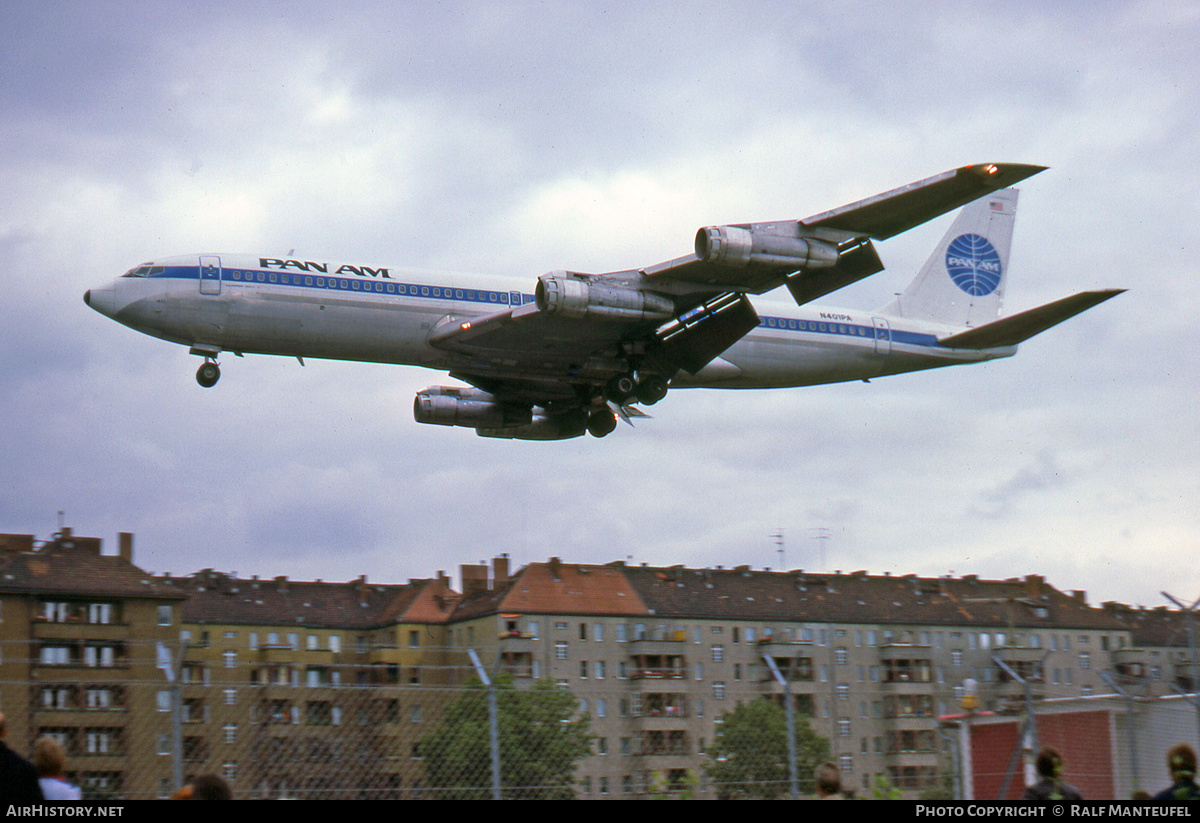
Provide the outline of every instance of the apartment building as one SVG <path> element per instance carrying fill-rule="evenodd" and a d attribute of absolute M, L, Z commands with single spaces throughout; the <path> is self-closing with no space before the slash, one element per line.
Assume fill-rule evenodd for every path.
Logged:
<path fill-rule="evenodd" d="M 864 794 L 886 781 L 914 794 L 937 782 L 949 762 L 937 717 L 971 712 L 1021 713 L 1027 699 L 1082 698 L 1121 689 L 1139 695 L 1169 694 L 1194 684 L 1186 617 L 1177 610 L 1088 605 L 1084 593 L 1059 591 L 1037 575 L 1001 580 L 833 573 L 566 563 L 554 557 L 510 572 L 508 557 L 461 568 L 461 596 L 444 575 L 397 584 L 242 578 L 207 569 L 185 576 L 150 576 L 133 564 L 133 536 L 121 534 L 116 554 L 103 554 L 101 541 L 64 531 L 42 545 L 30 535 L 0 535 L 0 709 L 9 717 L 11 746 L 25 752 L 42 733 L 57 736 L 69 750 L 68 776 L 94 796 L 151 797 L 168 795 L 182 778 L 210 771 L 226 775 L 242 797 L 427 797 L 419 743 L 475 671 L 468 649 L 490 670 L 507 671 L 521 687 L 544 677 L 570 689 L 591 720 L 594 752 L 579 765 L 576 789 L 581 798 L 622 799 L 683 790 L 713 798 L 702 767 L 725 712 L 760 697 L 792 704 L 830 744 L 849 786 Z"/>
<path fill-rule="evenodd" d="M 347 583 L 234 577 L 207 569 L 187 577 L 158 578 L 184 597 L 180 638 L 183 727 L 182 754 L 187 776 L 216 771 L 237 787 L 241 796 L 268 798 L 395 798 L 421 782 L 420 760 L 414 755 L 418 739 L 437 718 L 441 703 L 437 690 L 446 683 L 442 630 L 458 599 L 444 575 L 401 585 L 370 584 L 365 576 Z"/>
<path fill-rule="evenodd" d="M 554 559 L 529 565 L 511 577 L 496 574 L 490 591 L 468 590 L 448 626 L 453 646 L 471 646 L 521 679 L 549 677 L 574 691 L 597 736 L 595 752 L 579 769 L 579 794 L 588 798 L 619 798 L 697 786 L 701 798 L 714 796 L 703 775 L 704 755 L 726 710 L 762 696 L 782 702 L 786 694 L 830 743 L 849 787 L 868 791 L 885 776 L 890 784 L 914 793 L 935 783 L 944 766 L 937 716 L 969 709 L 992 712 L 1019 711 L 1026 699 L 1094 694 L 1107 689 L 1100 673 L 1112 670 L 1133 645 L 1131 629 L 1105 610 L 1088 607 L 1082 592 L 1059 592 L 1037 576 L 1002 581 L 961 578 L 753 571 L 748 567 L 725 569 L 568 564 Z M 787 682 L 784 687 L 773 672 L 768 657 Z"/>
<path fill-rule="evenodd" d="M 68 754 L 67 777 L 83 788 L 88 797 L 154 797 L 170 781 L 170 760 L 147 756 L 145 742 L 170 731 L 168 715 L 158 710 L 166 678 L 159 666 L 158 648 L 173 646 L 180 630 L 180 608 L 186 596 L 146 574 L 133 564 L 133 537 L 122 532 L 117 555 L 105 555 L 99 538 L 77 537 L 66 527 L 50 541 L 39 545 L 32 535 L 0 535 L 0 709 L 8 719 L 10 747 L 27 754 L 36 738 L 45 735 L 59 739 Z"/>

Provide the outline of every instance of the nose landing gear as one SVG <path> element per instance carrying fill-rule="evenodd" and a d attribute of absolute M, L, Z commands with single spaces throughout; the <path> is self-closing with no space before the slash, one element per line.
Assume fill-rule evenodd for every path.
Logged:
<path fill-rule="evenodd" d="M 218 381 L 220 377 L 220 369 L 215 360 L 206 359 L 196 372 L 196 379 L 200 386 L 207 388 L 214 386 Z"/>

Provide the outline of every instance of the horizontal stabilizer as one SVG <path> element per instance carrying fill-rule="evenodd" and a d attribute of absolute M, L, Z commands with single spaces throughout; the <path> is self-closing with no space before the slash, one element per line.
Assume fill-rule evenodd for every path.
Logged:
<path fill-rule="evenodd" d="M 939 344 L 945 347 L 967 349 L 983 349 L 1010 346 L 1014 346 L 1064 321 L 1125 291 L 1123 288 L 1097 291 L 1084 292 L 962 332 L 940 339 Z"/>

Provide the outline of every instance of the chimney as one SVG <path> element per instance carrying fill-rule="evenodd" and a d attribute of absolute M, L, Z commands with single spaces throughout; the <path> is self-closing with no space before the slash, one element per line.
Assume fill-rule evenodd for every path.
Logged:
<path fill-rule="evenodd" d="M 1072 598 L 1081 605 L 1085 606 L 1087 605 L 1086 596 L 1086 590 L 1073 590 L 1071 593 Z"/>
<path fill-rule="evenodd" d="M 1029 597 L 1035 600 L 1040 600 L 1043 596 L 1043 589 L 1045 578 L 1040 575 L 1030 574 L 1025 577 L 1026 590 Z"/>
<path fill-rule="evenodd" d="M 550 558 L 547 564 L 550 572 L 554 580 L 558 581 L 560 578 L 561 560 L 555 556 Z"/>
<path fill-rule="evenodd" d="M 460 569 L 463 596 L 467 597 L 487 591 L 487 580 L 488 570 L 485 564 L 461 564 Z"/>
<path fill-rule="evenodd" d="M 118 536 L 119 542 L 119 556 L 124 560 L 130 563 L 133 563 L 133 534 L 129 532 L 119 532 Z"/>
<path fill-rule="evenodd" d="M 504 587 L 507 583 L 509 575 L 509 558 L 507 553 L 502 553 L 500 556 L 493 559 L 493 590 L 498 590 Z"/>
<path fill-rule="evenodd" d="M 278 592 L 288 592 L 288 577 L 281 575 L 274 578 Z"/>
<path fill-rule="evenodd" d="M 28 552 L 33 550 L 34 542 L 34 535 L 0 534 L 0 552 L 7 552 L 11 553 Z"/>

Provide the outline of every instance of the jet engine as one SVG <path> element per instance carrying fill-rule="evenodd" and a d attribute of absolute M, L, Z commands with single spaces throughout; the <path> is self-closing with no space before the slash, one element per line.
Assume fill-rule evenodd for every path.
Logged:
<path fill-rule="evenodd" d="M 837 264 L 839 253 L 835 244 L 815 239 L 768 234 L 734 226 L 702 227 L 697 233 L 695 243 L 696 256 L 706 262 L 738 268 L 743 268 L 750 264 L 757 264 L 776 268 L 799 269 L 828 268 Z"/>
<path fill-rule="evenodd" d="M 672 319 L 675 313 L 674 301 L 664 295 L 640 290 L 568 273 L 564 271 L 548 273 L 540 277 L 535 292 L 536 305 L 540 311 L 574 318 L 589 316 L 618 321 L 638 322 Z"/>
<path fill-rule="evenodd" d="M 541 412 L 534 412 L 530 424 L 507 428 L 477 428 L 477 434 L 484 437 L 543 441 L 568 439 L 581 436 L 587 431 L 587 415 L 580 408 L 565 413 L 552 416 Z"/>
<path fill-rule="evenodd" d="M 435 386 L 418 392 L 414 401 L 414 417 L 416 422 L 475 428 L 500 429 L 530 425 L 532 418 L 532 409 L 528 406 L 500 403 L 490 394 L 478 389 Z"/>

